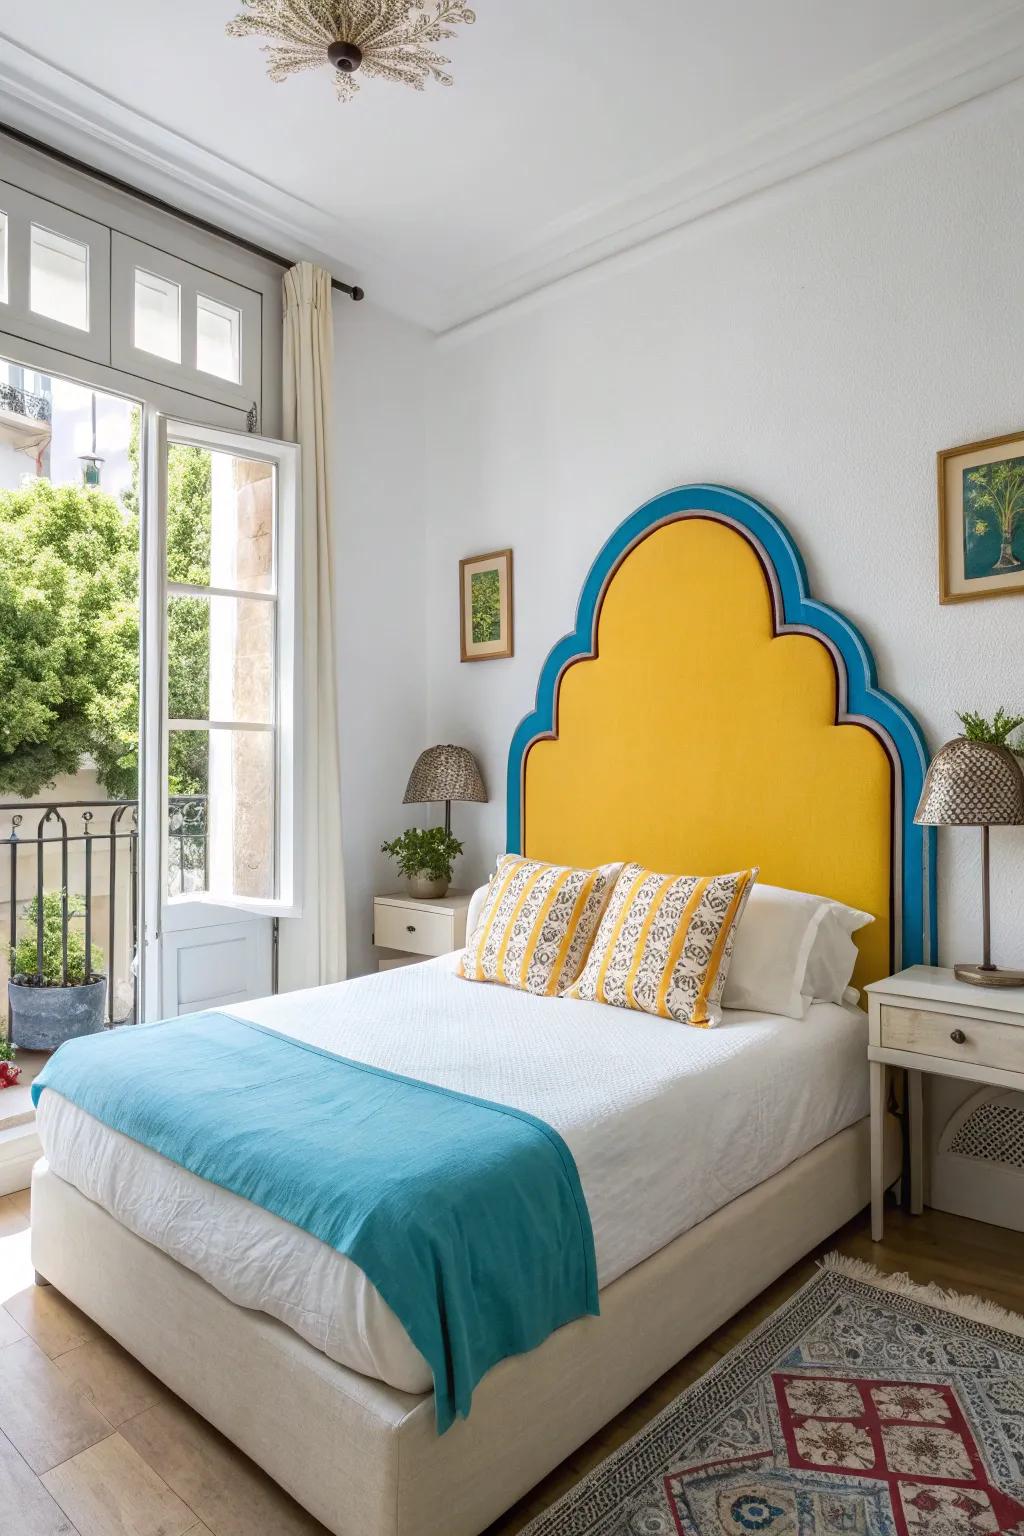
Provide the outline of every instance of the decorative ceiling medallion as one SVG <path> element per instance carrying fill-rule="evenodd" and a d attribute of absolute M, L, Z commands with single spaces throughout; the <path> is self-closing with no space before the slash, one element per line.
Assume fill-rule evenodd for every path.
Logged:
<path fill-rule="evenodd" d="M 334 67 L 337 95 L 341 101 L 349 101 L 360 88 L 355 71 L 422 89 L 429 78 L 449 87 L 453 82 L 445 67 L 450 61 L 429 46 L 456 36 L 456 25 L 474 23 L 476 13 L 461 0 L 436 0 L 432 7 L 411 5 L 405 0 L 242 0 L 244 10 L 226 26 L 227 34 L 237 37 L 260 36 L 275 39 L 274 45 L 265 45 L 269 78 L 277 83 L 296 73 L 328 64 Z"/>

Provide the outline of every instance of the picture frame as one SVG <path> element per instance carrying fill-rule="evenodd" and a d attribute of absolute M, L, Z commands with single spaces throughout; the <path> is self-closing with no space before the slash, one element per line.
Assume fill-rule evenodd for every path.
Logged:
<path fill-rule="evenodd" d="M 1024 430 L 940 451 L 937 456 L 939 543 L 939 603 L 947 604 L 1024 592 Z"/>
<path fill-rule="evenodd" d="M 508 658 L 514 655 L 513 581 L 513 553 L 510 548 L 461 559 L 459 563 L 460 625 L 461 662 L 471 662 Z"/>

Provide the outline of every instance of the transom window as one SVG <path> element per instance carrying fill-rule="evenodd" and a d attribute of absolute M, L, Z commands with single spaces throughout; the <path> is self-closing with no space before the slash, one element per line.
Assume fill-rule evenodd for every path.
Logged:
<path fill-rule="evenodd" d="M 123 375 L 166 385 L 181 393 L 247 412 L 263 395 L 262 360 L 263 292 L 251 288 L 6 182 L 0 182 L 0 331 L 113 367 Z"/>

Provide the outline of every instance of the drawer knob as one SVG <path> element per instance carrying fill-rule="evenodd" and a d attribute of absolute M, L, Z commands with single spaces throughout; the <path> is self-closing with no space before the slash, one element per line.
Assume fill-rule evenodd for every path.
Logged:
<path fill-rule="evenodd" d="M 411 924 L 407 924 L 406 929 L 408 933 L 415 933 L 416 929 L 415 925 Z"/>
<path fill-rule="evenodd" d="M 950 1038 L 952 1042 L 961 1045 L 966 1043 L 967 1037 L 964 1031 L 960 1027 L 951 1031 Z"/>

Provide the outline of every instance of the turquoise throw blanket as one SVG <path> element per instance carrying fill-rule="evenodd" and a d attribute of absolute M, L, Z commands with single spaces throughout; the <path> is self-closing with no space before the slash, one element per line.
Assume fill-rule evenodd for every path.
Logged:
<path fill-rule="evenodd" d="M 438 1432 L 469 1411 L 473 1388 L 497 1361 L 534 1348 L 559 1326 L 599 1309 L 592 1229 L 575 1162 L 563 1139 L 545 1123 L 525 1113 L 351 1061 L 223 1014 L 202 1013 L 157 1024 L 125 1028 L 69 1041 L 58 1050 L 32 1085 L 33 1102 L 49 1087 L 96 1118 L 194 1173 L 259 1205 L 330 1245 L 358 1265 L 398 1317 L 433 1372 Z"/>

